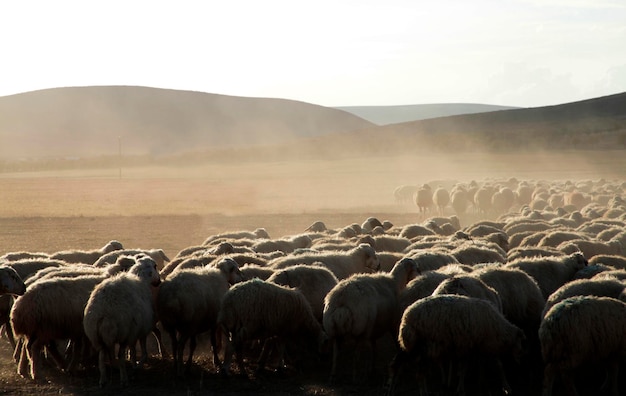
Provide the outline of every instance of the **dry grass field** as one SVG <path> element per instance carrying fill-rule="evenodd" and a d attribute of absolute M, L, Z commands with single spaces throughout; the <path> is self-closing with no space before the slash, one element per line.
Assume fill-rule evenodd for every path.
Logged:
<path fill-rule="evenodd" d="M 328 227 L 337 228 L 374 216 L 401 225 L 421 221 L 414 206 L 397 206 L 392 192 L 400 184 L 419 184 L 436 180 L 453 179 L 463 181 L 513 177 L 532 180 L 600 179 L 626 180 L 626 151 L 556 153 L 484 155 L 477 154 L 387 157 L 332 160 L 234 164 L 205 164 L 194 167 L 165 168 L 160 166 L 121 169 L 112 169 L 0 174 L 0 254 L 21 250 L 50 252 L 71 248 L 93 248 L 103 246 L 109 239 L 119 239 L 126 247 L 163 248 L 170 258 L 184 247 L 201 243 L 207 236 L 224 231 L 265 227 L 273 238 L 298 233 L 316 220 L 323 220 Z M 171 365 L 156 358 L 146 369 L 138 373 L 129 388 L 122 390 L 115 384 L 108 390 L 98 390 L 96 371 L 73 377 L 51 371 L 46 371 L 47 381 L 38 384 L 17 376 L 6 340 L 0 340 L 0 394 L 46 394 L 101 395 L 108 394 L 158 395 L 235 394 L 319 394 L 325 395 L 380 394 L 382 381 L 354 386 L 333 388 L 326 385 L 327 372 L 308 376 L 299 373 L 265 380 L 243 381 L 239 379 L 225 380 L 206 372 L 188 383 L 174 387 L 165 377 Z M 474 220 L 465 218 L 463 226 Z"/>

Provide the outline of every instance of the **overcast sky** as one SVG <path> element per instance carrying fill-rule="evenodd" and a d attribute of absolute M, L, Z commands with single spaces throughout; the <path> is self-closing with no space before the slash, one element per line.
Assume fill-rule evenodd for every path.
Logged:
<path fill-rule="evenodd" d="M 563 103 L 626 91 L 626 0 L 448 0 L 426 1 L 404 0 L 317 0 L 125 1 L 34 1 L 22 0 L 0 2 L 0 96 L 60 86 L 111 85 L 136 85 L 189 90 L 240 96 L 287 98 L 326 106 L 423 104 L 428 103 L 479 103 L 532 107 Z"/>

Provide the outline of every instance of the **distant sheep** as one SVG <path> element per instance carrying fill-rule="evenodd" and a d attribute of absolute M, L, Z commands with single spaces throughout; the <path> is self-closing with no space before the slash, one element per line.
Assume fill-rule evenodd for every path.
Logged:
<path fill-rule="evenodd" d="M 164 268 L 165 262 L 169 262 L 170 260 L 166 255 L 162 249 L 120 249 L 104 254 L 93 263 L 93 266 L 98 267 L 102 267 L 111 264 L 115 263 L 119 257 L 123 255 L 128 256 L 132 256 L 142 254 L 148 255 L 157 263 L 157 267 L 159 271 Z"/>
<path fill-rule="evenodd" d="M 333 361 L 331 371 L 331 383 L 336 377 L 338 368 L 337 364 L 341 348 L 347 339 L 356 341 L 356 348 L 365 347 L 369 355 L 366 359 L 366 375 L 372 374 L 374 366 L 374 348 L 376 339 L 387 333 L 397 334 L 401 316 L 399 301 L 399 293 L 406 287 L 407 283 L 417 276 L 419 272 L 416 261 L 406 258 L 396 264 L 390 273 L 368 274 L 355 275 L 347 279 L 342 280 L 327 294 L 324 305 L 323 320 L 324 329 L 333 344 Z M 356 368 L 357 356 L 355 352 L 353 364 Z"/>
<path fill-rule="evenodd" d="M 436 363 L 441 364 L 448 361 L 464 360 L 476 354 L 494 359 L 498 362 L 504 357 L 520 358 L 523 352 L 523 344 L 525 337 L 523 331 L 511 323 L 488 302 L 481 299 L 455 295 L 438 295 L 424 298 L 410 305 L 403 313 L 398 338 L 401 349 L 391 363 L 388 385 L 392 394 L 399 371 L 411 362 L 417 361 L 419 365 L 415 370 L 421 377 L 419 388 L 422 395 L 426 394 L 426 379 L 424 373 Z M 460 366 L 456 394 L 464 394 L 466 364 Z M 511 390 L 500 362 L 499 365 L 499 376 L 502 380 L 502 388 L 510 395 Z"/>
<path fill-rule="evenodd" d="M 399 204 L 405 204 L 410 203 L 418 189 L 418 186 L 414 185 L 399 185 L 394 191 L 393 195 L 396 203 Z"/>
<path fill-rule="evenodd" d="M 193 269 L 176 271 L 161 284 L 157 300 L 157 307 L 158 317 L 165 331 L 170 335 L 175 365 L 175 373 L 178 377 L 183 375 L 183 352 L 189 339 L 190 343 L 186 365 L 186 371 L 190 370 L 191 364 L 196 346 L 196 337 L 203 332 L 210 331 L 210 340 L 213 351 L 213 360 L 215 367 L 219 367 L 219 361 L 216 338 L 217 328 L 217 319 L 222 298 L 232 284 L 242 281 L 242 276 L 237 263 L 229 258 L 223 258 L 213 267 L 202 267 Z"/>
<path fill-rule="evenodd" d="M 7 262 L 18 261 L 18 260 L 29 259 L 48 258 L 51 256 L 47 253 L 41 252 L 32 252 L 21 251 L 17 252 L 9 252 L 1 256 L 0 257 L 0 264 Z"/>
<path fill-rule="evenodd" d="M 326 253 L 312 254 L 292 255 L 270 261 L 269 266 L 275 269 L 281 269 L 300 264 L 312 264 L 324 266 L 333 272 L 338 279 L 343 279 L 357 273 L 371 272 L 378 271 L 380 266 L 375 250 L 369 244 L 360 244 L 347 252 Z"/>
<path fill-rule="evenodd" d="M 152 286 L 160 285 L 160 278 L 156 266 L 156 262 L 147 256 L 137 257 L 137 263 L 128 272 L 106 280 L 96 286 L 89 299 L 85 308 L 83 323 L 85 333 L 98 354 L 100 377 L 99 383 L 102 388 L 108 381 L 105 361 L 114 362 L 115 348 L 118 344 L 117 362 L 120 372 L 120 380 L 123 387 L 129 383 L 126 369 L 126 355 L 128 347 L 134 346 L 138 341 L 142 343 L 142 348 L 145 354 L 145 340 L 147 336 L 153 329 L 156 316 L 152 299 Z"/>
<path fill-rule="evenodd" d="M 473 265 L 483 263 L 491 263 L 495 262 L 504 263 L 506 262 L 506 252 L 502 251 L 499 247 L 476 244 L 469 242 L 461 245 L 450 252 L 461 264 Z"/>
<path fill-rule="evenodd" d="M 253 231 L 244 231 L 246 230 L 238 231 L 234 231 L 208 236 L 203 243 L 205 245 L 211 245 L 214 241 L 222 239 L 271 239 L 267 231 L 263 228 L 258 228 Z"/>
<path fill-rule="evenodd" d="M 559 375 L 568 391 L 572 394 L 576 394 L 574 380 L 572 373 L 578 368 L 586 364 L 608 363 L 608 377 L 607 381 L 610 386 L 611 395 L 616 396 L 620 394 L 618 388 L 618 372 L 619 362 L 626 357 L 626 304 L 619 300 L 607 297 L 580 296 L 566 299 L 553 306 L 547 313 L 539 329 L 539 337 L 543 359 L 545 363 L 544 372 L 543 395 L 548 396 L 552 395 L 555 377 Z"/>
<path fill-rule="evenodd" d="M 281 251 L 285 253 L 290 253 L 299 248 L 307 248 L 311 246 L 312 242 L 311 238 L 305 234 L 300 235 L 296 235 L 288 238 L 276 239 L 260 240 L 253 245 L 252 248 L 255 252 L 262 253 L 268 253 L 276 251 Z"/>
<path fill-rule="evenodd" d="M 447 189 L 441 187 L 437 187 L 433 193 L 432 199 L 433 203 L 437 208 L 439 216 L 444 216 L 445 209 L 450 202 L 450 194 Z"/>
<path fill-rule="evenodd" d="M 621 242 L 617 240 L 611 240 L 607 242 L 602 241 L 577 239 L 564 242 L 556 247 L 565 253 L 570 254 L 579 250 L 585 257 L 590 258 L 599 254 L 606 255 L 617 255 L 626 256 L 626 252 Z"/>
<path fill-rule="evenodd" d="M 50 255 L 50 258 L 64 261 L 68 263 L 76 263 L 93 264 L 102 256 L 110 252 L 123 249 L 123 245 L 118 240 L 112 240 L 102 247 L 103 248 L 92 250 L 70 250 L 60 251 Z"/>
<path fill-rule="evenodd" d="M 466 212 L 470 202 L 467 191 L 464 189 L 455 189 L 451 194 L 450 203 L 454 211 L 458 215 L 464 215 Z"/>
<path fill-rule="evenodd" d="M 417 205 L 419 213 L 423 217 L 425 217 L 426 212 L 431 210 L 434 203 L 432 194 L 433 194 L 432 190 L 430 186 L 426 184 L 419 188 L 414 197 L 415 204 Z"/>
<path fill-rule="evenodd" d="M 329 270 L 323 267 L 304 265 L 298 265 L 275 271 L 266 281 L 271 282 L 284 286 L 286 286 L 300 290 L 310 304 L 314 315 L 321 323 L 324 307 L 324 299 L 328 293 L 338 282 L 336 276 Z"/>
<path fill-rule="evenodd" d="M 574 253 L 567 256 L 559 257 L 549 257 L 522 259 L 510 262 L 504 265 L 505 268 L 510 268 L 519 269 L 525 272 L 533 278 L 539 286 L 545 299 L 560 287 L 574 278 L 576 272 L 587 266 L 588 262 L 584 256 L 580 253 Z"/>
<path fill-rule="evenodd" d="M 247 376 L 243 358 L 243 348 L 246 342 L 257 340 L 264 342 L 270 339 L 275 339 L 279 352 L 283 351 L 287 340 L 303 337 L 310 343 L 311 339 L 317 340 L 318 347 L 323 348 L 327 342 L 327 337 L 318 321 L 313 314 L 310 304 L 300 291 L 258 279 L 254 279 L 239 283 L 230 288 L 223 297 L 218 317 L 218 324 L 228 337 L 222 370 L 223 375 L 229 375 L 233 352 L 235 353 L 241 375 Z M 259 360 L 258 370 L 262 370 L 266 362 L 269 343 L 265 344 Z"/>
<path fill-rule="evenodd" d="M 240 270 L 244 279 L 248 280 L 251 279 L 258 278 L 262 280 L 267 280 L 275 271 L 274 269 L 269 267 L 263 266 L 256 264 L 246 264 L 242 266 L 241 265 Z"/>
<path fill-rule="evenodd" d="M 454 255 L 448 252 L 433 250 L 420 250 L 408 252 L 406 255 L 416 261 L 421 272 L 431 271 L 436 270 L 448 264 L 459 264 L 459 262 Z"/>

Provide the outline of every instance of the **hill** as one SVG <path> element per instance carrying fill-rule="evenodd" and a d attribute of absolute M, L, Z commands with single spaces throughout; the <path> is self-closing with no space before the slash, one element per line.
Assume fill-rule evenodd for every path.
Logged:
<path fill-rule="evenodd" d="M 384 106 L 349 106 L 337 107 L 335 108 L 349 112 L 378 125 L 384 125 L 414 121 L 432 118 L 437 118 L 456 115 L 480 113 L 503 110 L 513 109 L 517 107 L 464 103 L 444 103 L 442 104 L 427 104 Z"/>
<path fill-rule="evenodd" d="M 93 86 L 58 88 L 29 92 L 0 98 L 0 159 L 27 157 L 80 157 L 118 154 L 120 143 L 125 154 L 144 155 L 170 155 L 197 149 L 220 148 L 259 144 L 276 144 L 329 133 L 341 133 L 372 127 L 371 123 L 341 110 L 296 101 L 270 98 L 248 98 L 187 91 L 128 86 Z"/>
<path fill-rule="evenodd" d="M 366 154 L 392 154 L 426 151 L 486 151 L 557 150 L 594 149 L 598 150 L 615 149 L 619 150 L 626 149 L 626 92 L 592 99 L 552 106 L 506 110 L 484 113 L 436 118 L 376 127 L 340 135 L 330 135 L 322 137 L 310 138 L 305 146 L 316 147 L 318 151 L 333 155 L 339 154 L 335 147 L 349 148 L 355 153 Z"/>

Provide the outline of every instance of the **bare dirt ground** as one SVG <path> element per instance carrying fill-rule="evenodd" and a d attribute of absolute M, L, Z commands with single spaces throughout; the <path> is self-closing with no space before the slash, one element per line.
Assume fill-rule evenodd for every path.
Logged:
<path fill-rule="evenodd" d="M 162 248 L 171 258 L 184 247 L 200 244 L 209 235 L 230 230 L 252 230 L 262 226 L 274 237 L 297 234 L 318 219 L 324 221 L 329 228 L 339 228 L 352 223 L 361 223 L 370 215 L 400 225 L 422 221 L 413 205 L 397 205 L 392 197 L 394 188 L 402 184 L 418 184 L 440 180 L 491 180 L 513 177 L 532 180 L 626 179 L 626 153 L 618 151 L 601 153 L 586 152 L 553 154 L 485 156 L 413 157 L 234 165 L 223 164 L 205 165 L 192 168 L 161 168 L 123 169 L 121 179 L 117 170 L 101 170 L 14 174 L 0 174 L 0 254 L 21 250 L 51 252 L 72 248 L 90 249 L 102 246 L 111 239 L 117 239 L 127 247 Z M 47 394 L 88 395 L 122 394 L 135 395 L 241 395 L 245 394 L 276 395 L 382 395 L 385 376 L 383 366 L 379 378 L 366 378 L 356 384 L 328 385 L 329 362 L 308 363 L 302 370 L 268 374 L 260 378 L 222 378 L 216 374 L 205 353 L 199 355 L 192 374 L 186 382 L 174 384 L 170 379 L 171 361 L 153 355 L 145 368 L 136 372 L 130 386 L 122 390 L 116 382 L 102 391 L 97 385 L 98 371 L 91 369 L 70 375 L 50 367 L 45 370 L 46 381 L 36 382 L 18 376 L 7 339 L 0 339 L 0 394 L 23 395 Z M 462 225 L 471 224 L 476 218 L 462 218 Z M 408 386 L 406 394 L 415 392 Z"/>

